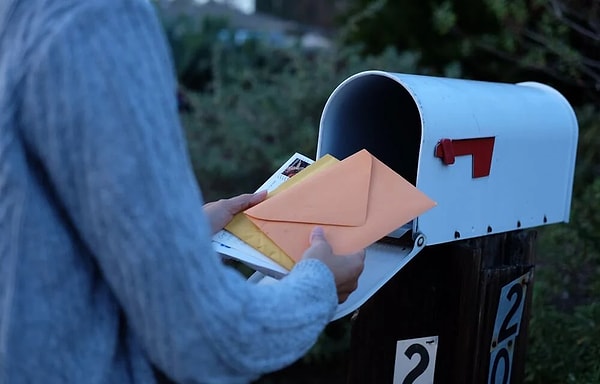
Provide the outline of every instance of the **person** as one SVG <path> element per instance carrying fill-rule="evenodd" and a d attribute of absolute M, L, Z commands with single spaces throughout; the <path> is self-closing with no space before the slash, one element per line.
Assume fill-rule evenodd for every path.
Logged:
<path fill-rule="evenodd" d="M 312 346 L 339 304 L 355 289 L 364 261 L 364 252 L 343 256 L 334 256 L 320 228 L 312 233 L 310 246 L 301 261 L 279 283 L 252 286 L 239 272 L 223 264 L 211 246 L 210 236 L 231 219 L 232 215 L 265 199 L 264 193 L 243 195 L 205 205 L 191 168 L 177 112 L 174 72 L 165 39 L 152 5 L 146 0 L 1 0 L 0 5 L 0 383 L 155 383 L 159 378 L 184 383 L 245 383 L 294 362 Z"/>

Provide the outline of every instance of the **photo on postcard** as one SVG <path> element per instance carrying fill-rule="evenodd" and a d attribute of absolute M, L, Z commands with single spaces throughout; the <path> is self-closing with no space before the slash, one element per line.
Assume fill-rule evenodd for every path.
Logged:
<path fill-rule="evenodd" d="M 287 177 L 291 177 L 293 176 L 305 168 L 309 165 L 309 163 L 301 159 L 295 158 L 292 162 L 288 167 L 283 170 L 282 174 Z"/>

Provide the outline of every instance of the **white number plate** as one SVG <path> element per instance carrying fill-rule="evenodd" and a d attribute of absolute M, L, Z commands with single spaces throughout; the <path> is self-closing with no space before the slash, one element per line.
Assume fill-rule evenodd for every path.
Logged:
<path fill-rule="evenodd" d="M 531 276 L 531 271 L 506 285 L 502 289 L 499 301 L 492 340 L 490 348 L 490 364 L 488 380 L 488 384 L 509 384 L 512 370 L 513 356 L 516 341 L 519 334 L 522 317 L 527 290 L 527 286 Z"/>
<path fill-rule="evenodd" d="M 438 336 L 428 337 L 397 341 L 396 355 L 393 384 L 432 384 L 434 379 L 435 363 L 438 341 Z"/>

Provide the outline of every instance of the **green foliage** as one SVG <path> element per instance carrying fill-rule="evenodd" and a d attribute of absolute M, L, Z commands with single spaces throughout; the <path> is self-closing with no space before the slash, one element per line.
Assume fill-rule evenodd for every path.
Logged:
<path fill-rule="evenodd" d="M 600 114 L 596 107 L 588 105 L 577 110 L 582 132 L 579 143 L 579 155 L 570 225 L 551 226 L 543 229 L 539 241 L 538 263 L 534 288 L 534 301 L 533 314 L 529 329 L 529 347 L 527 365 L 527 382 L 536 384 L 583 383 L 600 383 L 600 299 L 600 194 L 599 161 L 597 152 L 600 130 Z"/>
<path fill-rule="evenodd" d="M 600 345 L 598 341 L 600 337 L 600 303 L 593 303 L 589 305 L 576 306 L 569 314 L 551 307 L 540 308 L 539 304 L 534 307 L 535 315 L 530 323 L 530 331 L 529 354 L 536 358 L 528 360 L 528 373 L 525 382 L 539 384 L 587 383 L 591 384 L 600 383 Z"/>
<path fill-rule="evenodd" d="M 438 33 L 442 34 L 446 34 L 452 30 L 455 26 L 457 21 L 456 15 L 453 9 L 452 3 L 450 1 L 446 1 L 442 3 L 441 2 L 440 6 L 433 10 L 433 18 L 432 22 Z"/>
<path fill-rule="evenodd" d="M 300 360 L 293 365 L 281 371 L 266 375 L 254 383 L 256 384 L 324 384 L 345 383 L 347 374 L 347 365 L 349 352 L 351 323 L 349 318 L 345 318 L 329 324 L 319 338 L 317 342 L 309 352 Z"/>
<path fill-rule="evenodd" d="M 600 109 L 598 105 L 588 103 L 577 109 L 576 113 L 578 117 L 580 128 L 578 146 L 575 191 L 575 196 L 577 196 L 591 183 L 600 176 Z"/>
<path fill-rule="evenodd" d="M 171 50 L 173 56 L 176 73 L 179 81 L 191 89 L 199 90 L 203 89 L 210 80 L 212 67 L 212 51 L 215 41 L 222 40 L 222 32 L 227 30 L 227 20 L 215 18 L 207 18 L 200 20 L 195 20 L 185 16 L 179 16 L 170 18 L 164 17 L 163 22 L 165 31 Z"/>
<path fill-rule="evenodd" d="M 470 35 L 482 35 L 498 30 L 498 25 L 492 14 L 482 1 L 478 0 L 455 1 L 451 0 L 430 0 L 417 2 L 409 0 L 353 0 L 343 20 L 341 38 L 348 44 L 362 44 L 365 53 L 378 53 L 390 46 L 394 46 L 400 51 L 411 51 L 420 53 L 422 57 L 422 71 L 435 75 L 446 75 L 445 70 L 449 63 L 458 63 L 469 68 L 470 63 L 464 61 L 472 51 L 473 40 L 469 38 L 456 38 L 457 28 L 467 28 Z M 478 70 L 482 63 L 477 63 L 471 70 Z M 469 71 L 470 76 L 476 76 Z"/>
<path fill-rule="evenodd" d="M 598 234 L 600 230 L 600 178 L 582 190 L 581 195 L 574 201 L 570 224 L 545 228 L 541 233 L 539 245 L 539 253 L 542 257 L 538 267 L 538 281 L 536 281 L 536 289 L 543 294 L 538 299 L 560 309 L 569 310 L 575 306 L 596 303 L 600 294 L 600 238 Z"/>
<path fill-rule="evenodd" d="M 391 48 L 380 55 L 364 59 L 358 57 L 355 51 L 308 53 L 294 50 L 277 50 L 256 44 L 252 58 L 258 55 L 274 57 L 274 61 L 249 60 L 247 51 L 214 45 L 212 63 L 213 79 L 207 92 L 187 92 L 193 112 L 182 116 L 188 137 L 193 164 L 207 200 L 254 190 L 282 163 L 296 151 L 314 158 L 320 117 L 324 104 L 332 91 L 339 83 L 350 75 L 365 69 L 372 69 L 416 71 L 418 56 L 408 53 L 400 55 Z"/>
<path fill-rule="evenodd" d="M 578 104 L 587 98 L 597 99 L 600 88 L 600 61 L 598 54 L 600 47 L 600 9 L 597 2 L 586 0 L 527 1 L 523 0 L 432 0 L 417 2 L 406 0 L 354 0 L 345 18 L 344 40 L 351 43 L 364 43 L 365 52 L 379 52 L 389 45 L 422 53 L 422 63 L 433 74 L 444 74 L 443 69 L 451 62 L 460 62 L 466 77 L 483 80 L 517 82 L 525 79 L 541 81 L 559 88 Z"/>

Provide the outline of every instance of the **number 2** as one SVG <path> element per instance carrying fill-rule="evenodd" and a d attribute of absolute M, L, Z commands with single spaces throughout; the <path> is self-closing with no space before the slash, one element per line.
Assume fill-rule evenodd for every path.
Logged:
<path fill-rule="evenodd" d="M 521 284 L 514 284 L 510 289 L 507 295 L 507 299 L 511 302 L 512 297 L 516 295 L 516 299 L 515 301 L 509 310 L 501 325 L 498 335 L 498 339 L 497 343 L 499 344 L 507 338 L 511 336 L 517 332 L 518 327 L 518 323 L 513 324 L 512 326 L 508 327 L 508 325 L 512 320 L 517 311 L 520 306 L 523 294 L 523 288 Z"/>
<path fill-rule="evenodd" d="M 438 340 L 438 336 L 430 336 L 404 340 L 398 340 L 396 344 L 396 353 L 393 384 L 433 383 L 434 379 Z"/>
<path fill-rule="evenodd" d="M 405 355 L 411 360 L 414 355 L 418 354 L 420 357 L 419 363 L 409 372 L 401 384 L 413 384 L 416 379 L 424 373 L 428 366 L 430 360 L 428 351 L 422 345 L 418 344 L 413 344 L 409 346 L 405 352 Z"/>
<path fill-rule="evenodd" d="M 491 342 L 489 374 L 488 379 L 488 384 L 509 384 L 511 375 L 513 360 L 513 354 L 519 331 L 524 308 L 524 301 L 527 291 L 527 282 L 530 278 L 532 272 L 529 272 L 507 284 L 502 288 L 498 305 L 498 309 L 494 326 L 495 331 Z"/>

